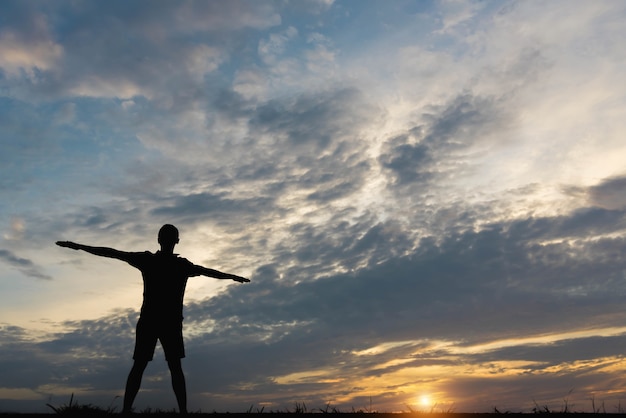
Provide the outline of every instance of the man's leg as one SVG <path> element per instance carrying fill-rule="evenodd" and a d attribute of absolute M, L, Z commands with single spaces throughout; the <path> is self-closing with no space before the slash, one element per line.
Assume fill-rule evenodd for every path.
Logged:
<path fill-rule="evenodd" d="M 179 411 L 182 415 L 187 413 L 187 403 L 186 386 L 185 379 L 180 359 L 174 359 L 172 360 L 168 360 L 168 364 L 171 375 L 172 381 L 172 385 L 177 401 L 179 407 Z"/>
<path fill-rule="evenodd" d="M 130 413 L 133 404 L 136 396 L 139 390 L 141 383 L 142 377 L 148 363 L 148 360 L 135 360 L 128 377 L 126 385 L 123 406 L 123 413 Z"/>

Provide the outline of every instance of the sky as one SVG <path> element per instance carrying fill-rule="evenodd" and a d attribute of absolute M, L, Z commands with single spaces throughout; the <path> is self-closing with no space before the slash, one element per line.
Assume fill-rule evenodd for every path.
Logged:
<path fill-rule="evenodd" d="M 51 412 L 47 406 L 75 401 L 119 409 L 131 358 L 142 289 L 140 272 L 125 263 L 55 246 L 58 239 L 131 251 L 157 251 L 156 232 L 165 222 L 178 226 L 182 238 L 176 251 L 196 264 L 251 278 L 249 285 L 198 277 L 189 280 L 185 302 L 186 371 L 190 410 L 208 412 L 283 411 L 295 408 L 381 411 L 529 412 L 538 409 L 621 412 L 626 404 L 626 83 L 626 3 L 618 0 L 484 1 L 257 0 L 203 1 L 6 1 L 0 6 L 0 412 Z M 161 348 L 147 370 L 135 407 L 170 409 L 176 406 Z"/>

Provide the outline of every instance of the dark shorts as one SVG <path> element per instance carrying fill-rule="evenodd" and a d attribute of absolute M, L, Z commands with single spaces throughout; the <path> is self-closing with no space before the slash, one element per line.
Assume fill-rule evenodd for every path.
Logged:
<path fill-rule="evenodd" d="M 136 332 L 136 340 L 133 358 L 135 360 L 152 361 L 158 339 L 163 347 L 166 361 L 184 358 L 185 354 L 182 330 L 182 321 L 170 323 L 140 318 L 137 323 Z"/>

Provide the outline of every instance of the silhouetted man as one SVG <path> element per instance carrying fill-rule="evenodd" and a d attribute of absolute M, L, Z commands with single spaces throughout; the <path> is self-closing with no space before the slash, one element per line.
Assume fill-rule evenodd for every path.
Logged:
<path fill-rule="evenodd" d="M 172 252 L 179 239 L 178 229 L 172 225 L 166 224 L 160 230 L 158 234 L 159 251 L 154 254 L 148 251 L 142 252 L 127 252 L 105 247 L 94 247 L 67 241 L 58 241 L 57 245 L 77 250 L 82 250 L 95 255 L 123 260 L 141 271 L 144 283 L 143 302 L 136 330 L 136 340 L 133 358 L 134 363 L 127 380 L 124 399 L 123 412 L 130 413 L 135 398 L 139 390 L 143 374 L 148 362 L 152 360 L 157 341 L 161 342 L 171 375 L 173 388 L 181 414 L 187 412 L 186 388 L 185 379 L 181 365 L 181 358 L 185 357 L 182 333 L 183 309 L 183 301 L 187 278 L 202 275 L 219 279 L 230 279 L 242 283 L 250 281 L 245 278 L 196 265 Z"/>

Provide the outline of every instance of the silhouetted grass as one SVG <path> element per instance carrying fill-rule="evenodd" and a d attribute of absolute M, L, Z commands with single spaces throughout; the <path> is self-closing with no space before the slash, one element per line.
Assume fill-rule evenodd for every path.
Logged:
<path fill-rule="evenodd" d="M 381 418 L 385 418 L 401 416 L 420 417 L 428 415 L 433 415 L 439 418 L 481 418 L 486 416 L 501 415 L 517 416 L 522 415 L 537 415 L 550 414 L 551 416 L 572 415 L 606 414 L 614 416 L 626 416 L 620 402 L 615 412 L 608 412 L 603 402 L 600 406 L 596 405 L 595 397 L 590 398 L 593 413 L 573 411 L 569 402 L 570 391 L 563 401 L 562 407 L 557 410 L 546 405 L 541 405 L 534 401 L 534 406 L 530 412 L 519 412 L 501 411 L 495 406 L 491 412 L 479 413 L 455 413 L 452 408 L 445 410 L 438 410 L 434 407 L 427 411 L 418 411 L 407 405 L 408 411 L 396 413 L 382 413 L 377 411 L 352 408 L 350 411 L 342 411 L 328 403 L 322 408 L 309 409 L 305 403 L 296 402 L 293 408 L 287 408 L 283 410 L 272 410 L 266 411 L 264 407 L 259 408 L 251 405 L 246 412 L 238 413 L 215 413 L 191 412 L 190 415 L 209 415 L 213 417 L 222 416 L 229 418 L 235 418 L 239 416 L 249 416 L 255 414 L 279 414 L 284 415 L 318 414 L 322 415 L 355 414 L 373 414 Z M 68 403 L 58 406 L 54 406 L 49 403 L 45 403 L 55 414 L 86 417 L 119 414 L 114 406 L 104 408 L 90 404 L 78 404 L 72 394 Z M 132 415 L 179 415 L 175 409 L 167 410 L 147 408 L 138 411 L 134 411 Z M 22 417 L 34 414 L 12 414 L 0 413 L 0 417 L 4 418 L 13 415 Z M 114 401 L 120 397 L 115 397 Z"/>
<path fill-rule="evenodd" d="M 115 413 L 115 407 L 110 407 L 106 409 L 90 404 L 79 404 L 74 401 L 74 394 L 72 394 L 69 403 L 56 407 L 49 403 L 45 404 L 57 414 L 62 415 L 87 416 L 106 415 Z"/>

